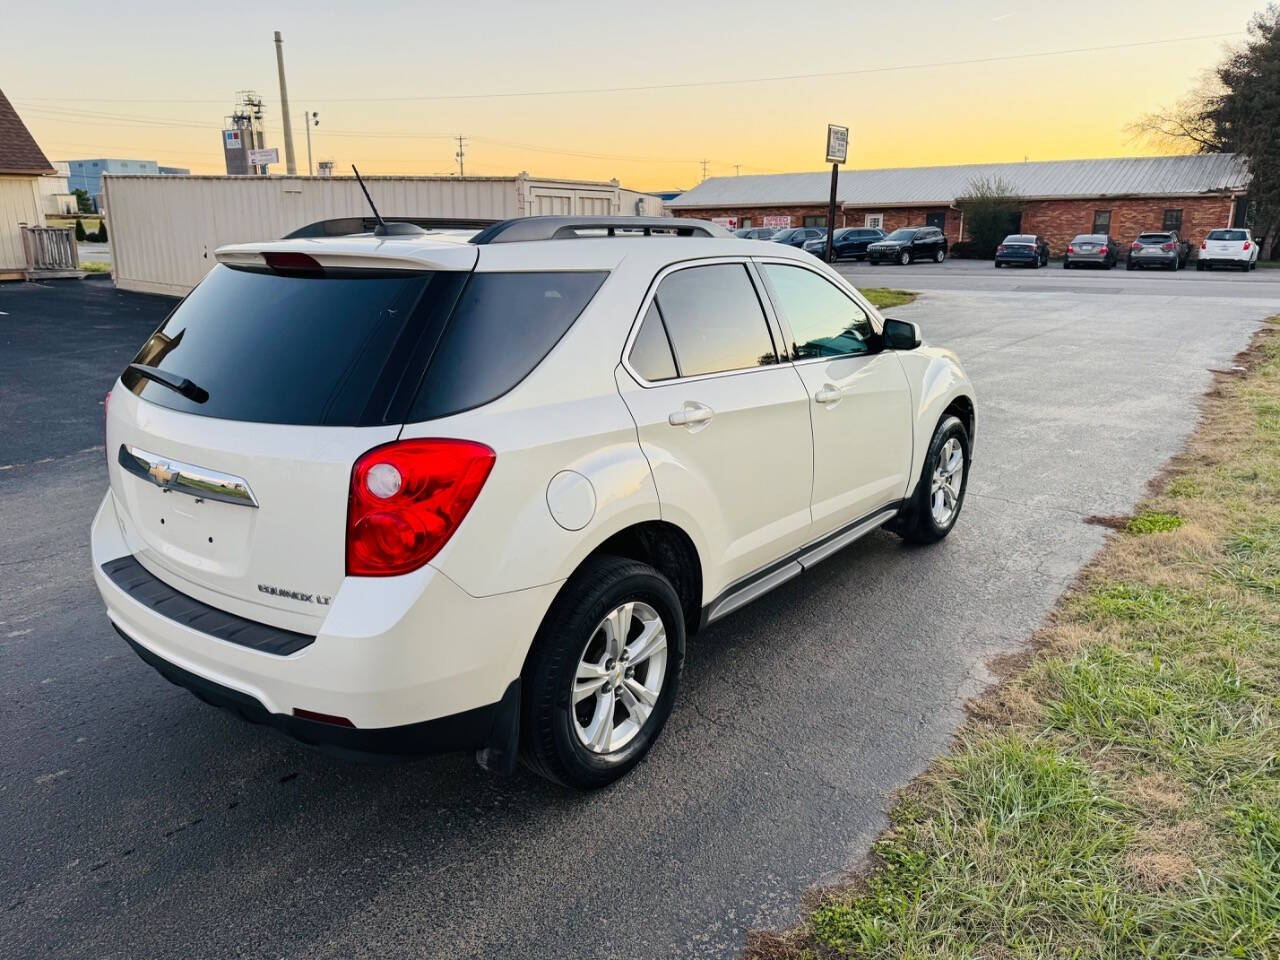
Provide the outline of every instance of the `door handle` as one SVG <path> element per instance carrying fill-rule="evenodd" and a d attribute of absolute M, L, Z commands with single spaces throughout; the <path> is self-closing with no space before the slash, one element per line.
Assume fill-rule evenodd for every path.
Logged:
<path fill-rule="evenodd" d="M 815 393 L 814 398 L 817 403 L 824 404 L 833 403 L 842 399 L 844 395 L 841 389 L 829 383 L 824 385 Z"/>
<path fill-rule="evenodd" d="M 709 422 L 714 417 L 714 411 L 704 404 L 697 402 L 686 402 L 681 410 L 671 413 L 668 417 L 669 424 L 673 426 L 693 426 Z"/>

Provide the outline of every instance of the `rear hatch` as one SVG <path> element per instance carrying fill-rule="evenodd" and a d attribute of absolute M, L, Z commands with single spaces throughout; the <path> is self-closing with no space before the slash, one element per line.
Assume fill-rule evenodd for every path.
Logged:
<path fill-rule="evenodd" d="M 1165 249 L 1166 245 L 1173 243 L 1173 236 L 1166 234 L 1147 234 L 1138 236 L 1135 242 L 1134 252 L 1140 255 L 1158 255 L 1165 256 L 1175 251 Z"/>
<path fill-rule="evenodd" d="M 1248 235 L 1245 230 L 1228 229 L 1210 231 L 1207 236 L 1205 247 L 1208 255 L 1216 257 L 1226 257 L 1243 259 L 1246 252 L 1245 244 L 1248 239 Z"/>
<path fill-rule="evenodd" d="M 150 338 L 114 388 L 108 409 L 106 444 L 110 479 L 127 540 L 141 563 L 170 585 L 216 607 L 271 625 L 304 631 L 317 625 L 344 578 L 347 504 L 352 465 L 364 451 L 397 438 L 427 361 L 475 260 L 475 247 L 454 252 L 447 268 L 373 269 L 346 255 L 327 267 L 310 257 L 277 259 L 280 269 L 262 269 L 262 256 L 246 252 L 226 258 L 251 267 L 218 265 Z"/>

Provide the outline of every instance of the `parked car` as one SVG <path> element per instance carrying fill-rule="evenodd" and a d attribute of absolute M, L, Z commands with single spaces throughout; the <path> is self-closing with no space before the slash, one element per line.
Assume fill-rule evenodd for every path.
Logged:
<path fill-rule="evenodd" d="M 1228 266 L 1247 271 L 1255 269 L 1259 255 L 1259 246 L 1253 240 L 1250 229 L 1229 228 L 1211 230 L 1201 245 L 1196 263 L 1197 270 L 1209 269 L 1215 266 Z"/>
<path fill-rule="evenodd" d="M 755 239 L 766 240 L 771 239 L 776 232 L 776 228 L 766 227 L 749 227 L 747 228 L 739 228 L 734 233 L 738 238 L 747 239 Z"/>
<path fill-rule="evenodd" d="M 1127 269 L 1131 270 L 1141 267 L 1155 266 L 1176 271 L 1185 265 L 1190 255 L 1190 243 L 1181 240 L 1176 231 L 1161 231 L 1140 234 L 1131 246 L 1127 261 Z"/>
<path fill-rule="evenodd" d="M 946 259 L 947 241 L 941 230 L 935 227 L 911 227 L 897 229 L 881 240 L 870 244 L 867 249 L 869 263 L 891 262 L 905 265 L 918 260 L 930 260 L 940 263 Z"/>
<path fill-rule="evenodd" d="M 486 768 L 510 769 L 518 753 L 537 773 L 578 788 L 598 788 L 625 774 L 648 750 L 669 716 L 683 670 L 686 638 L 883 525 L 915 544 L 939 541 L 953 529 L 964 503 L 975 425 L 973 387 L 952 352 L 922 344 L 916 325 L 883 317 L 831 267 L 783 244 L 746 246 L 711 224 L 680 219 L 533 217 L 500 222 L 477 233 L 426 232 L 397 223 L 369 233 L 222 246 L 215 267 L 144 344 L 106 397 L 107 492 L 91 525 L 92 570 L 113 627 L 146 663 L 203 699 L 316 746 L 397 755 L 471 748 Z"/>
<path fill-rule="evenodd" d="M 884 231 L 876 228 L 845 227 L 835 231 L 832 236 L 834 259 L 867 259 L 867 247 L 872 243 L 884 238 Z M 825 255 L 826 239 L 825 235 L 818 239 L 806 241 L 802 248 L 820 258 Z"/>
<path fill-rule="evenodd" d="M 1113 268 L 1118 260 L 1119 245 L 1113 238 L 1105 234 L 1083 234 L 1075 237 L 1069 245 L 1063 260 L 1064 270 L 1087 265 L 1100 266 L 1107 270 Z"/>
<path fill-rule="evenodd" d="M 1036 268 L 1047 265 L 1049 260 L 1049 248 L 1046 240 L 1038 235 L 1015 234 L 1006 237 L 997 248 L 994 258 L 994 267 L 999 268 L 1006 265 L 1018 265 Z"/>
<path fill-rule="evenodd" d="M 781 230 L 773 235 L 770 239 L 775 242 L 799 248 L 803 247 L 806 242 L 820 238 L 825 238 L 826 232 L 825 228 L 807 227 L 794 227 Z"/>

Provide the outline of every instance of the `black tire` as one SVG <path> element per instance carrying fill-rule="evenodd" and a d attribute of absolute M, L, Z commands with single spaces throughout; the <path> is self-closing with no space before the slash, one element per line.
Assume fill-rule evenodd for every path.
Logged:
<path fill-rule="evenodd" d="M 1126 262 L 1126 269 L 1131 271 L 1136 269 L 1136 266 L 1131 260 Z"/>
<path fill-rule="evenodd" d="M 1063 264 L 1063 270 L 1070 269 L 1070 262 L 1064 257 Z"/>
<path fill-rule="evenodd" d="M 948 415 L 943 418 L 935 430 L 925 458 L 920 480 L 910 501 L 889 527 L 907 542 L 918 544 L 934 543 L 946 537 L 956 523 L 964 503 L 970 467 L 970 446 L 967 432 L 960 418 Z M 952 437 L 958 439 L 963 458 L 961 487 L 953 512 L 944 526 L 935 521 L 931 506 L 932 493 L 931 486 L 940 451 Z"/>
<path fill-rule="evenodd" d="M 943 249 L 938 249 L 935 253 L 933 260 L 937 263 L 940 264 L 944 262 L 946 258 L 946 251 Z"/>
<path fill-rule="evenodd" d="M 531 771 L 564 785 L 583 790 L 602 788 L 625 775 L 641 760 L 664 727 L 678 690 L 685 649 L 685 622 L 679 597 L 667 578 L 646 563 L 603 554 L 586 561 L 560 591 L 539 628 L 522 674 L 521 759 Z M 580 658 L 606 615 L 627 600 L 643 601 L 659 613 L 667 634 L 667 666 L 658 700 L 638 733 L 620 749 L 610 754 L 592 753 L 579 739 L 574 727 L 572 689 Z"/>
<path fill-rule="evenodd" d="M 1205 265 L 1203 262 L 1197 261 L 1196 266 L 1196 271 L 1203 272 L 1205 269 Z"/>
<path fill-rule="evenodd" d="M 909 265 L 912 261 L 912 255 L 907 251 L 903 251 L 898 258 L 899 265 L 904 266 Z"/>
<path fill-rule="evenodd" d="M 994 268 L 998 269 L 1002 267 L 1002 265 L 998 260 L 994 262 Z"/>

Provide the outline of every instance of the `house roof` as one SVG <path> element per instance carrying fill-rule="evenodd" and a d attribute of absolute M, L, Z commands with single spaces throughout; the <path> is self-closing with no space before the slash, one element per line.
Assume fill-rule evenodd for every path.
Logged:
<path fill-rule="evenodd" d="M 0 90 L 0 174 L 21 174 L 40 175 L 55 172 L 53 168 L 4 94 Z"/>
<path fill-rule="evenodd" d="M 1245 190 L 1250 179 L 1244 159 L 1233 154 L 1198 155 L 988 164 L 841 171 L 837 199 L 842 206 L 949 205 L 970 191 L 970 183 L 979 178 L 1003 180 L 1020 196 L 1028 199 L 1089 198 L 1109 196 L 1181 196 Z M 668 203 L 672 209 L 825 204 L 830 196 L 830 171 L 821 172 L 710 178 Z"/>

